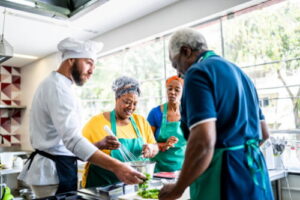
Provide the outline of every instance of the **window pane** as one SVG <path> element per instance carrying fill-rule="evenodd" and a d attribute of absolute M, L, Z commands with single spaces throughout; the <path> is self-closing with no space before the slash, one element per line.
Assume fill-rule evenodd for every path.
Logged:
<path fill-rule="evenodd" d="M 207 41 L 208 47 L 211 50 L 215 51 L 218 55 L 222 55 L 222 46 L 221 33 L 220 24 L 220 20 L 215 20 L 210 22 L 209 22 L 195 27 L 195 29 L 199 30 L 199 32 L 203 34 Z"/>
<path fill-rule="evenodd" d="M 224 48 L 225 56 L 227 59 L 236 63 L 251 77 L 257 88 L 261 105 L 263 109 L 270 127 L 274 129 L 300 129 L 300 110 L 299 106 L 300 92 L 300 41 L 299 37 L 300 17 L 300 0 L 291 0 L 289 1 L 269 1 L 247 9 L 242 10 L 223 18 Z"/>
<path fill-rule="evenodd" d="M 123 64 L 124 74 L 130 76 L 137 78 L 139 80 L 144 80 L 155 79 L 164 77 L 164 64 L 163 43 L 163 39 L 157 39 L 152 41 L 148 42 L 132 47 L 126 51 L 124 58 Z"/>
<path fill-rule="evenodd" d="M 174 75 L 177 75 L 177 71 L 175 70 L 171 64 L 169 57 L 169 50 L 168 48 L 169 42 L 171 35 L 169 35 L 164 37 L 165 46 L 163 47 L 165 47 L 164 52 L 165 50 L 165 56 L 166 72 L 166 77 L 164 78 L 168 79 L 166 78 L 170 77 Z"/>
<path fill-rule="evenodd" d="M 113 110 L 115 103 L 115 98 L 114 93 L 111 88 L 113 81 L 117 78 L 124 75 L 136 78 L 140 82 L 141 92 L 142 92 L 137 109 L 137 113 L 144 115 L 146 117 L 151 108 L 162 103 L 163 96 L 165 96 L 164 87 L 164 77 L 165 65 L 164 60 L 165 58 L 163 46 L 163 39 L 156 39 L 151 41 L 137 45 L 119 52 L 100 58 L 98 62 L 92 78 L 84 86 L 77 89 L 85 112 L 84 117 L 85 121 L 89 119 L 92 116 L 101 112 Z"/>
<path fill-rule="evenodd" d="M 293 1 L 284 1 L 277 3 L 274 1 L 270 1 L 264 4 L 235 13 L 227 17 L 229 19 L 223 19 L 225 48 L 225 57 L 232 61 L 237 63 L 242 66 L 270 61 L 299 57 L 300 53 L 299 43 L 300 44 L 299 36 L 300 18 L 300 0 L 295 0 Z"/>

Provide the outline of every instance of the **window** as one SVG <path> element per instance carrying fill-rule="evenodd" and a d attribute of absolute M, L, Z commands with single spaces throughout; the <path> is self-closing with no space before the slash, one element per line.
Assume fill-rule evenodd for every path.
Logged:
<path fill-rule="evenodd" d="M 300 67 L 299 29 L 300 25 L 300 1 L 277 1 L 273 0 L 235 13 L 229 18 L 223 17 L 224 49 L 225 57 L 234 62 L 239 64 L 252 79 L 256 85 L 262 106 L 262 108 L 271 127 L 278 129 L 286 129 L 291 130 L 300 128 L 299 120 L 300 116 L 299 110 L 300 88 L 300 75 L 299 71 Z M 271 125 L 276 123 L 276 127 Z"/>
<path fill-rule="evenodd" d="M 114 92 L 112 91 L 111 86 L 115 79 L 121 76 L 128 76 L 136 78 L 140 82 L 141 92 L 142 92 L 136 112 L 146 117 L 151 108 L 165 102 L 165 88 L 164 86 L 166 74 L 166 60 L 164 44 L 164 38 L 159 38 L 157 39 L 136 45 L 106 56 L 99 59 L 94 74 L 89 82 L 77 90 L 81 99 L 85 112 L 83 116 L 86 122 L 92 116 L 105 111 L 110 111 L 114 108 L 115 102 Z M 168 66 L 168 74 L 175 74 L 175 70 Z"/>
<path fill-rule="evenodd" d="M 283 133 L 291 132 L 297 135 L 297 142 L 300 138 L 300 49 L 300 0 L 270 0 L 255 6 L 245 9 L 193 26 L 203 33 L 208 41 L 209 48 L 233 62 L 238 64 L 252 79 L 257 88 L 262 108 L 268 123 L 273 132 L 279 131 Z M 165 78 L 175 74 L 175 70 L 171 66 L 168 56 L 167 44 L 169 39 L 169 35 L 163 37 L 144 42 L 100 58 L 94 75 L 91 81 L 78 91 L 87 114 L 84 119 L 89 119 L 92 115 L 113 109 L 114 105 L 114 95 L 111 89 L 112 82 L 121 75 L 128 75 L 136 78 L 141 82 L 142 95 L 139 102 L 137 112 L 146 117 L 151 108 L 165 102 Z"/>

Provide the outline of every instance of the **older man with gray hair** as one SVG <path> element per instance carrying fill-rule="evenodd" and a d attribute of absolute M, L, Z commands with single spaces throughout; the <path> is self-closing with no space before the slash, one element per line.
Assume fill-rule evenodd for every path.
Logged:
<path fill-rule="evenodd" d="M 259 143 L 263 140 L 267 139 L 269 135 L 264 117 L 259 106 L 259 102 L 256 90 L 250 78 L 237 66 L 209 50 L 205 38 L 198 31 L 186 28 L 179 30 L 172 35 L 169 44 L 169 54 L 173 67 L 177 70 L 179 75 L 184 76 L 184 86 L 181 106 L 181 115 L 182 125 L 185 135 L 189 135 L 188 143 L 185 156 L 185 160 L 178 180 L 175 184 L 165 185 L 162 189 L 159 196 L 160 199 L 176 199 L 180 197 L 186 188 L 190 186 L 191 199 L 226 200 L 257 199 L 272 200 L 273 197 L 267 170 L 263 156 L 259 149 Z"/>

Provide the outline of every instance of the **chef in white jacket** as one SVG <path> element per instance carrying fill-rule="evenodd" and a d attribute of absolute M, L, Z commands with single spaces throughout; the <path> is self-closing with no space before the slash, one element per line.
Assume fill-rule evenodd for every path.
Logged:
<path fill-rule="evenodd" d="M 90 41 L 85 42 L 71 38 L 67 38 L 58 43 L 58 49 L 62 54 L 62 62 L 57 71 L 53 71 L 39 86 L 34 96 L 30 113 L 30 137 L 31 145 L 35 150 L 30 156 L 18 178 L 24 181 L 31 186 L 37 198 L 51 196 L 60 193 L 77 190 L 77 159 L 88 161 L 111 171 L 121 180 L 126 183 L 131 184 L 141 183 L 145 176 L 119 161 L 99 151 L 96 147 L 80 135 L 82 129 L 80 120 L 81 112 L 72 87 L 73 83 L 81 87 L 91 76 L 95 67 L 94 64 L 97 58 L 97 54 L 102 48 L 102 44 Z"/>

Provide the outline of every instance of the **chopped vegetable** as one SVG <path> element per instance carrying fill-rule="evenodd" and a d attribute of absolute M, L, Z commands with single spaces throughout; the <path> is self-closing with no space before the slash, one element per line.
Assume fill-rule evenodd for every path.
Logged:
<path fill-rule="evenodd" d="M 142 197 L 142 198 L 151 199 L 158 199 L 159 191 L 161 190 L 155 189 L 150 189 L 148 190 L 140 190 L 138 191 L 138 195 Z"/>
<path fill-rule="evenodd" d="M 150 174 L 146 173 L 145 172 L 146 179 L 143 183 L 139 184 L 138 189 L 139 187 L 139 191 L 141 190 L 145 190 L 150 186 L 148 184 L 151 179 L 151 178 Z"/>
<path fill-rule="evenodd" d="M 159 190 L 157 189 L 151 189 L 147 190 L 147 188 L 150 186 L 148 185 L 150 180 L 151 180 L 151 178 L 150 174 L 146 173 L 145 172 L 146 179 L 143 183 L 139 184 L 138 195 L 142 197 L 142 198 L 151 199 L 158 199 Z"/>

